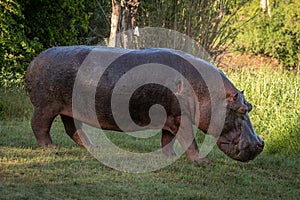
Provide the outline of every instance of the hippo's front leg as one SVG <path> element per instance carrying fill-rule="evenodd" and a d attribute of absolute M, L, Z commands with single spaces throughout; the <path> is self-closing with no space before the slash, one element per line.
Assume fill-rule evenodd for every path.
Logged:
<path fill-rule="evenodd" d="M 199 152 L 198 146 L 195 139 L 195 135 L 192 127 L 192 123 L 189 117 L 188 117 L 184 115 L 182 116 L 181 117 L 181 124 L 178 131 L 176 135 L 176 137 L 186 152 L 187 157 L 189 161 L 194 162 L 204 162 L 209 163 L 209 160 L 205 157 L 201 157 L 200 153 Z"/>
<path fill-rule="evenodd" d="M 168 157 L 172 157 L 176 156 L 176 152 L 175 152 L 173 147 L 175 140 L 175 135 L 169 131 L 164 129 L 162 129 L 162 139 L 161 137 L 162 150 L 163 154 Z"/>

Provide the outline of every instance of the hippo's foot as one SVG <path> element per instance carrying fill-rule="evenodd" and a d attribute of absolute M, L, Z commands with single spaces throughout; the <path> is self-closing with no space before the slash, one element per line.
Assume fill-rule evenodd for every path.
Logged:
<path fill-rule="evenodd" d="M 88 144 L 84 146 L 80 146 L 81 148 L 85 148 L 89 150 L 94 149 L 98 149 L 101 147 L 93 144 Z"/>
<path fill-rule="evenodd" d="M 208 158 L 204 157 L 198 157 L 200 156 L 190 159 L 192 158 L 189 158 L 190 163 L 191 162 L 196 163 L 210 163 L 210 160 Z"/>
<path fill-rule="evenodd" d="M 191 149 L 193 150 L 189 149 L 186 152 L 187 157 L 190 162 L 197 163 L 210 163 L 209 159 L 204 156 L 201 156 L 200 152 L 199 154 L 199 150 Z"/>
<path fill-rule="evenodd" d="M 210 160 L 208 158 L 204 157 L 199 157 L 193 161 L 191 162 L 200 163 L 210 163 Z"/>
<path fill-rule="evenodd" d="M 61 115 L 61 118 L 65 128 L 66 133 L 70 136 L 73 141 L 75 142 L 82 148 L 90 149 L 91 148 L 95 148 L 97 147 L 93 144 L 92 143 L 87 134 L 83 131 L 82 126 L 82 122 L 79 121 L 71 117 L 65 115 Z"/>
<path fill-rule="evenodd" d="M 91 148 L 97 148 L 97 146 L 93 144 L 90 140 L 88 136 L 83 130 L 80 129 L 78 130 L 74 133 L 72 137 L 73 141 L 74 141 L 82 148 L 90 149 Z"/>

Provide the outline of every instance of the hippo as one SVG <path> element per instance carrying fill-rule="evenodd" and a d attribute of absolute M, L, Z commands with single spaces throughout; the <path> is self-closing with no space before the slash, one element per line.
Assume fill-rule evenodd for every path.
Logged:
<path fill-rule="evenodd" d="M 264 141 L 255 133 L 248 114 L 252 110 L 252 106 L 245 98 L 243 91 L 239 91 L 229 80 L 223 72 L 204 60 L 177 50 L 160 48 L 138 49 L 126 49 L 96 46 L 65 46 L 60 47 L 54 47 L 44 51 L 31 62 L 26 72 L 24 79 L 30 99 L 34 107 L 34 111 L 31 123 L 32 129 L 39 145 L 45 147 L 55 147 L 51 138 L 50 129 L 53 121 L 56 116 L 60 115 L 66 132 L 72 140 L 82 147 L 92 147 L 93 143 L 81 127 L 83 123 L 105 130 L 120 131 L 135 131 L 160 127 L 162 131 L 161 142 L 163 155 L 170 156 L 177 155 L 173 148 L 174 140 L 177 139 L 183 148 L 189 161 L 194 162 L 210 162 L 207 158 L 201 155 L 196 141 L 193 126 L 205 133 L 213 136 L 219 149 L 232 159 L 244 162 L 252 160 L 263 151 Z M 148 64 L 147 68 L 151 73 L 151 67 L 153 63 L 164 65 L 181 74 L 185 78 L 184 82 L 177 76 L 171 74 L 167 79 L 173 83 L 174 90 L 159 84 L 148 82 L 138 88 L 132 93 L 128 104 L 130 115 L 133 123 L 123 123 L 122 128 L 116 121 L 112 109 L 112 99 L 114 88 L 124 74 L 138 66 Z M 94 90 L 94 107 L 84 101 L 82 108 L 74 109 L 74 89 L 76 84 L 81 86 L 82 98 Z M 158 117 L 151 118 L 149 111 L 153 105 L 161 105 L 165 110 L 166 117 L 162 119 Z M 91 68 L 80 74 L 93 74 L 78 76 L 83 64 L 88 65 L 87 59 L 92 53 L 97 59 L 97 63 L 90 62 Z M 219 77 L 220 81 L 216 81 L 211 77 L 197 71 L 193 65 L 197 65 L 202 69 L 212 71 Z M 209 90 L 206 80 L 212 80 L 214 89 Z M 223 111 L 224 120 L 213 120 L 213 115 L 221 116 Z M 127 86 L 131 84 L 131 79 L 127 79 L 123 85 L 125 91 Z M 112 56 L 114 59 L 109 63 L 101 64 L 107 62 L 107 58 Z M 123 114 L 123 105 L 118 107 Z M 96 74 L 101 70 L 101 78 Z M 122 99 L 122 91 L 117 99 Z M 95 112 L 95 116 L 90 115 L 91 111 Z M 92 77 L 99 77 L 94 81 Z M 155 121 L 153 126 L 148 125 Z M 193 96 L 190 91 L 194 92 Z"/>

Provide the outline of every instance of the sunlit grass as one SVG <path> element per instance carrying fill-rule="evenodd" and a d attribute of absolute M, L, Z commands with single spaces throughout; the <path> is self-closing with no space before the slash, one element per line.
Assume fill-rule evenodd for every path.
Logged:
<path fill-rule="evenodd" d="M 184 156 L 168 167 L 144 174 L 129 174 L 117 171 L 105 166 L 90 155 L 87 151 L 76 146 L 63 131 L 59 121 L 54 124 L 53 134 L 55 142 L 61 147 L 57 149 L 38 148 L 29 127 L 23 126 L 27 123 L 19 122 L 14 122 L 15 128 L 3 127 L 0 133 L 1 140 L 0 147 L 0 199 L 235 199 L 238 195 L 238 199 L 296 199 L 300 191 L 299 184 L 299 171 L 300 161 L 298 157 L 294 156 L 271 155 L 264 153 L 249 163 L 241 163 L 228 158 L 216 148 L 208 155 L 212 162 L 210 165 L 204 164 L 190 164 Z M 112 134 L 113 140 L 118 140 L 118 134 Z"/>

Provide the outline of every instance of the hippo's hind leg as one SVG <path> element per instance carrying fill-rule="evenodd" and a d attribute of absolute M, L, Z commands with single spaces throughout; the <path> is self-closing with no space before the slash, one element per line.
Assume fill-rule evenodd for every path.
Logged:
<path fill-rule="evenodd" d="M 162 151 L 165 156 L 172 157 L 176 156 L 176 152 L 175 152 L 173 147 L 175 140 L 175 135 L 169 131 L 164 129 L 162 129 L 162 137 L 161 139 Z"/>
<path fill-rule="evenodd" d="M 61 118 L 65 128 L 66 133 L 70 136 L 73 141 L 77 143 L 80 147 L 92 147 L 93 145 L 89 138 L 86 134 L 82 129 L 82 122 L 78 121 L 71 117 L 65 115 L 61 115 Z"/>
<path fill-rule="evenodd" d="M 35 108 L 34 111 L 33 117 L 31 123 L 32 129 L 39 145 L 41 146 L 48 147 L 55 147 L 55 145 L 53 145 L 50 133 L 51 126 L 53 121 L 56 116 L 56 115 L 46 111 L 46 109 Z"/>

